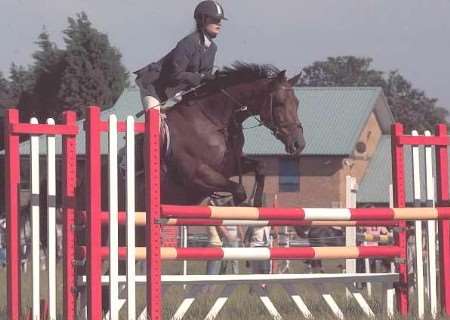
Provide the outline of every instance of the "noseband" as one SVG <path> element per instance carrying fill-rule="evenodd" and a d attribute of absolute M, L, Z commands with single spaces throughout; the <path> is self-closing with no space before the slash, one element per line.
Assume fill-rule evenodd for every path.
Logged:
<path fill-rule="evenodd" d="M 269 106 L 269 113 L 270 117 L 268 121 L 261 118 L 264 125 L 271 130 L 272 134 L 276 137 L 280 137 L 281 135 L 280 131 L 284 128 L 288 129 L 295 126 L 296 127 L 300 128 L 303 133 L 303 128 L 301 122 L 296 120 L 297 121 L 276 124 L 274 114 L 275 107 L 274 109 L 273 104 L 273 95 L 272 92 L 269 96 L 270 101 Z M 281 89 L 288 90 L 292 90 L 292 88 L 281 87 Z"/>

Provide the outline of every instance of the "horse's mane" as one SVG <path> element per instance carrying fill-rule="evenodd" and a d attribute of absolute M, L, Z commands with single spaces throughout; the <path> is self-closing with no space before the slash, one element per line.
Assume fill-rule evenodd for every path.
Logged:
<path fill-rule="evenodd" d="M 216 92 L 218 89 L 255 81 L 262 79 L 270 79 L 275 77 L 281 70 L 270 64 L 264 64 L 246 63 L 238 61 L 229 66 L 226 66 L 215 74 L 215 78 L 207 81 L 203 86 L 182 98 L 185 99 L 199 98 L 199 96 Z"/>
<path fill-rule="evenodd" d="M 273 78 L 281 71 L 273 65 L 268 64 L 264 64 L 246 63 L 238 61 L 228 67 L 224 67 L 222 70 L 218 71 L 216 79 L 209 81 L 207 84 L 211 83 L 212 84 L 216 82 L 224 82 L 228 85 L 234 85 L 246 82 L 254 81 L 256 80 Z"/>

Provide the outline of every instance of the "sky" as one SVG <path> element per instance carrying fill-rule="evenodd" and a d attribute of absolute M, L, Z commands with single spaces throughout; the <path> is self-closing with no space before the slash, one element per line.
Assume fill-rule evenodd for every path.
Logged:
<path fill-rule="evenodd" d="M 216 66 L 228 65 L 237 60 L 258 63 L 271 63 L 281 69 L 287 69 L 288 75 L 295 75 L 302 67 L 331 56 L 346 55 L 373 57 L 373 68 L 384 71 L 397 70 L 417 88 L 425 91 L 428 96 L 438 98 L 438 105 L 450 109 L 450 0 L 246 0 L 220 0 L 228 20 L 223 23 L 223 29 L 216 41 L 219 48 L 216 58 Z M 34 43 L 44 27 L 50 34 L 51 38 L 60 47 L 64 47 L 62 31 L 67 27 L 67 19 L 82 11 L 86 12 L 94 27 L 107 34 L 110 41 L 123 55 L 122 61 L 129 71 L 133 71 L 163 56 L 183 37 L 194 30 L 193 9 L 199 0 L 0 0 L 0 37 L 2 45 L 0 52 L 0 70 L 6 75 L 12 62 L 21 65 L 32 64 L 31 54 L 38 48 Z"/>

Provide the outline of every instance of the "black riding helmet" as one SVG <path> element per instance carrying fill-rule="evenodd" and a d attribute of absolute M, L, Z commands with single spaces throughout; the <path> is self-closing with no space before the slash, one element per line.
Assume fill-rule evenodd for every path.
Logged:
<path fill-rule="evenodd" d="M 224 17 L 224 12 L 222 7 L 218 2 L 210 0 L 206 0 L 199 3 L 195 9 L 194 14 L 194 18 L 197 20 L 202 19 L 202 17 L 206 16 L 217 19 L 229 20 Z"/>

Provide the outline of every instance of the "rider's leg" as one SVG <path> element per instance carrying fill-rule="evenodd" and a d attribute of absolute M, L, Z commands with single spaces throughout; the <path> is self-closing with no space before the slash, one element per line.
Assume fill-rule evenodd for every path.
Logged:
<path fill-rule="evenodd" d="M 160 105 L 160 101 L 156 97 L 150 96 L 143 96 L 142 98 L 141 96 L 143 107 L 144 109 L 153 108 Z"/>
<path fill-rule="evenodd" d="M 144 84 L 140 81 L 136 81 L 136 83 L 139 87 L 140 91 L 141 100 L 143 107 L 144 110 L 155 107 L 160 105 L 160 99 L 158 95 L 154 86 L 147 84 L 144 88 Z"/>

